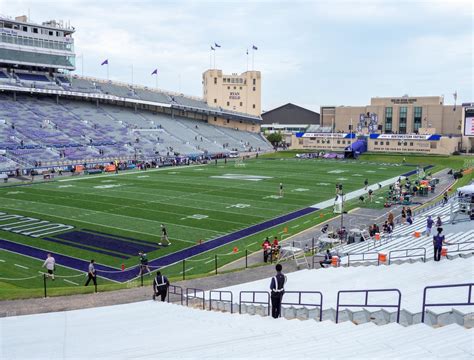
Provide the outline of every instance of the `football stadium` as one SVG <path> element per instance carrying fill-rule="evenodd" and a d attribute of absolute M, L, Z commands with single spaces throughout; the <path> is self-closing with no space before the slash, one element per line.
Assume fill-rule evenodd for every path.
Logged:
<path fill-rule="evenodd" d="M 84 64 L 78 72 L 77 29 L 68 21 L 31 19 L 29 15 L 0 15 L 0 353 L 1 359 L 170 358 L 407 358 L 474 357 L 474 132 L 474 102 L 449 102 L 446 96 L 373 96 L 369 105 L 334 106 L 339 100 L 312 110 L 289 103 L 265 112 L 266 71 L 254 70 L 254 58 L 262 48 L 253 44 L 246 51 L 247 71 L 227 73 L 215 66 L 221 43 L 210 41 L 209 67 L 202 69 L 202 97 L 158 88 L 159 68 L 150 70 L 156 86 L 141 85 L 124 77 L 109 75 L 110 57 L 97 63 L 105 77 L 84 75 Z"/>

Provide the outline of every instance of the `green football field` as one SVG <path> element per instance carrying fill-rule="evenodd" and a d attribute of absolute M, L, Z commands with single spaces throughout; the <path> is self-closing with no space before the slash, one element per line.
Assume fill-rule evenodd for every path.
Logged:
<path fill-rule="evenodd" d="M 119 174 L 96 175 L 58 178 L 54 181 L 30 185 L 0 188 L 0 212 L 72 226 L 72 230 L 41 236 L 37 238 L 13 231 L 0 230 L 0 238 L 52 252 L 86 260 L 93 258 L 100 264 L 119 269 L 123 263 L 126 268 L 137 265 L 138 257 L 134 251 L 144 245 L 150 260 L 209 240 L 318 203 L 335 197 L 335 183 L 342 183 L 346 193 L 363 187 L 366 177 L 371 184 L 414 170 L 415 166 L 405 166 L 395 163 L 378 163 L 366 161 L 317 160 L 291 159 L 255 159 L 245 161 L 245 166 L 236 166 L 231 162 L 189 167 L 176 167 L 145 171 L 124 172 Z M 283 225 L 290 228 L 290 233 L 308 228 L 320 222 L 323 216 L 330 215 L 331 209 L 326 209 L 247 238 L 242 239 L 189 260 L 200 260 L 186 269 L 187 275 L 200 274 L 213 269 L 213 255 L 218 253 L 222 262 L 228 262 L 243 254 L 243 250 L 257 251 L 264 236 L 282 235 Z M 0 289 L 27 288 L 40 288 L 43 282 L 38 277 L 22 281 L 10 280 L 36 276 L 41 269 L 42 261 L 3 250 L 0 254 Z M 112 239 L 112 248 L 101 244 L 83 244 L 79 239 L 66 237 L 68 232 L 103 234 Z M 58 266 L 58 274 L 73 277 L 51 283 L 51 287 L 80 286 L 84 280 L 82 272 Z M 169 247 L 156 247 L 161 238 L 160 224 L 166 225 L 171 243 Z M 113 248 L 116 237 L 129 239 L 126 248 Z M 182 269 L 180 264 L 167 268 L 169 274 L 179 276 Z M 285 188 L 283 197 L 279 196 L 279 183 Z M 235 246 L 239 249 L 238 254 L 231 252 Z M 0 216 L 0 228 L 5 221 Z M 102 284 L 110 283 L 103 278 Z"/>

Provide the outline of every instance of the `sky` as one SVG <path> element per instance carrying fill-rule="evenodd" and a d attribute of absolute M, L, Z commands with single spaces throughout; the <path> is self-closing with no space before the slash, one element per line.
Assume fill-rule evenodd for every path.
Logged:
<path fill-rule="evenodd" d="M 78 56 L 76 73 L 105 79 L 107 75 L 106 66 L 99 66 L 103 60 L 108 59 L 110 79 L 131 83 L 133 66 L 133 83 L 155 87 L 155 78 L 150 73 L 158 67 L 158 86 L 163 89 L 202 97 L 202 73 L 214 64 L 210 48 L 215 42 L 222 46 L 215 51 L 215 65 L 226 73 L 240 73 L 252 68 L 252 56 L 255 70 L 262 71 L 262 109 L 266 111 L 290 102 L 317 111 L 321 105 L 368 105 L 371 97 L 445 95 L 445 103 L 454 104 L 453 92 L 458 92 L 457 103 L 474 102 L 473 60 L 474 4 L 471 0 L 392 0 L 252 1 L 182 1 L 136 0 L 132 1 L 110 0 L 0 0 L 0 14 L 12 17 L 29 13 L 32 20 L 38 23 L 52 19 L 67 21 L 75 28 L 75 51 Z M 253 53 L 252 44 L 259 48 Z"/>

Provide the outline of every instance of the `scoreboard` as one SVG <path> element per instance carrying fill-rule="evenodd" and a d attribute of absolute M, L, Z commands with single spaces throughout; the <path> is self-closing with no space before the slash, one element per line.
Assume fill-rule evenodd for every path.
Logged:
<path fill-rule="evenodd" d="M 474 107 L 468 107 L 464 108 L 464 135 L 467 136 L 474 136 Z"/>

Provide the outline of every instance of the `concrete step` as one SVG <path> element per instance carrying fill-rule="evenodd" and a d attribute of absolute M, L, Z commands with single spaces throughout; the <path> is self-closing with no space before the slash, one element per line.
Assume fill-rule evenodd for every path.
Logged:
<path fill-rule="evenodd" d="M 365 309 L 354 311 L 348 309 L 344 309 L 339 311 L 339 317 L 338 322 L 350 321 L 356 324 L 360 324 L 372 322 L 378 325 L 386 325 L 397 321 L 397 313 L 388 311 L 384 309 L 372 311 Z M 437 314 L 427 309 L 425 319 L 425 323 L 433 327 L 438 327 L 452 324 L 456 324 L 468 328 L 474 327 L 474 313 L 463 313 L 455 309 L 451 309 L 453 310 Z M 290 320 L 294 319 L 320 321 L 319 316 L 320 312 L 318 307 L 301 307 L 289 306 L 282 308 L 282 317 Z M 413 313 L 403 308 L 400 312 L 400 324 L 404 326 L 409 326 L 421 323 L 422 312 Z M 268 306 L 257 304 L 241 304 L 241 314 L 268 316 Z M 222 301 L 212 301 L 212 311 L 230 312 L 232 308 L 234 314 L 239 314 L 239 304 Z M 336 321 L 336 310 L 332 308 L 322 310 L 322 321 Z M 197 299 L 190 299 L 189 303 L 192 307 L 202 309 L 202 302 Z M 208 309 L 208 301 L 207 303 L 206 310 Z"/>

